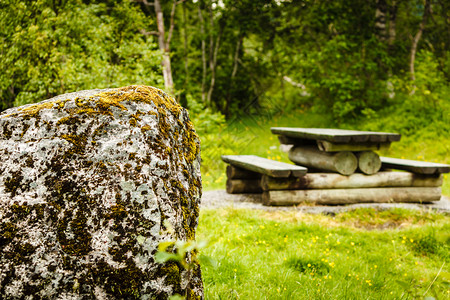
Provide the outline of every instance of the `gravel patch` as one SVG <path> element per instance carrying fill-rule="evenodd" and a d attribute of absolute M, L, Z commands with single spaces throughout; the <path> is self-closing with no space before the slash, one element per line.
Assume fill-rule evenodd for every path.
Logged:
<path fill-rule="evenodd" d="M 265 206 L 261 204 L 261 194 L 229 194 L 224 190 L 205 191 L 202 196 L 201 209 L 231 208 L 258 209 L 268 211 L 297 211 L 315 214 L 329 214 L 333 215 L 337 213 L 352 210 L 358 208 L 374 208 L 378 210 L 385 210 L 395 208 L 402 208 L 420 210 L 431 210 L 446 213 L 450 213 L 450 198 L 443 196 L 440 201 L 436 201 L 429 204 L 395 203 L 367 203 L 347 205 L 325 206 L 321 206 L 317 205 L 313 206 L 306 205 L 292 206 Z"/>

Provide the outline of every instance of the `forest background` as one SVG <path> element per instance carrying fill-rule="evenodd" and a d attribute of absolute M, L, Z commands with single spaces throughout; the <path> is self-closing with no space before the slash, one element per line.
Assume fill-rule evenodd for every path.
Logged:
<path fill-rule="evenodd" d="M 269 126 L 330 127 L 397 132 L 402 134 L 402 141 L 392 146 L 389 155 L 406 158 L 450 163 L 450 2 L 442 0 L 375 0 L 327 1 L 239 0 L 179 0 L 173 1 L 121 0 L 0 0 L 0 109 L 40 101 L 64 93 L 80 90 L 141 84 L 159 87 L 174 95 L 179 103 L 190 110 L 191 117 L 202 140 L 203 182 L 206 189 L 224 187 L 224 166 L 220 161 L 220 154 L 256 154 L 279 160 L 288 160 L 277 148 L 277 140 L 270 135 Z M 443 191 L 450 195 L 449 180 L 446 176 Z"/>

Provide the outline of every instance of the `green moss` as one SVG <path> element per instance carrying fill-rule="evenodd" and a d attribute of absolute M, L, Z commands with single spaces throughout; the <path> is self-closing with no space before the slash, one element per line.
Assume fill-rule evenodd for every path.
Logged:
<path fill-rule="evenodd" d="M 10 208 L 13 215 L 15 216 L 16 220 L 22 220 L 30 214 L 31 210 L 29 206 L 25 204 L 20 205 L 16 202 L 17 203 L 12 204 Z"/>
<path fill-rule="evenodd" d="M 95 268 L 89 270 L 97 284 L 104 286 L 108 295 L 121 299 L 140 299 L 140 292 L 139 288 L 143 282 L 148 280 L 148 276 L 139 269 L 136 266 L 132 259 L 128 259 L 125 261 L 126 267 L 120 268 L 111 267 L 110 265 L 103 261 L 98 262 Z"/>
<path fill-rule="evenodd" d="M 30 126 L 30 124 L 26 123 L 23 124 L 23 129 L 21 134 L 20 137 L 22 138 L 28 130 Z"/>
<path fill-rule="evenodd" d="M 21 264 L 28 263 L 30 260 L 29 256 L 35 251 L 36 247 L 35 247 L 29 243 L 26 243 L 22 244 L 18 244 L 14 245 L 13 250 L 4 253 L 5 258 L 14 261 L 15 264 Z"/>
<path fill-rule="evenodd" d="M 61 246 L 62 250 L 66 253 L 70 255 L 82 256 L 88 254 L 91 250 L 91 244 L 92 236 L 88 231 L 86 214 L 88 214 L 85 209 L 81 209 L 81 206 L 73 217 L 73 210 L 68 210 L 63 218 L 58 225 L 57 229 L 57 233 L 58 241 Z M 67 231 L 71 231 L 70 237 L 68 237 Z"/>
<path fill-rule="evenodd" d="M 4 124 L 3 127 L 3 135 L 4 139 L 10 139 L 12 135 L 12 131 L 9 127 L 8 124 Z"/>
<path fill-rule="evenodd" d="M 201 270 L 200 265 L 197 260 L 196 257 L 197 253 L 193 253 L 193 257 L 192 268 L 191 273 L 192 271 L 192 278 L 202 278 L 201 274 Z M 204 299 L 201 296 L 196 294 L 195 291 L 188 286 L 187 293 L 187 299 L 198 300 Z"/>
<path fill-rule="evenodd" d="M 15 224 L 14 224 L 10 222 L 6 222 L 4 223 L 0 223 L 0 251 L 13 240 L 15 236 L 18 231 L 18 229 Z"/>
<path fill-rule="evenodd" d="M 72 134 L 70 135 L 61 135 L 61 137 L 71 143 L 72 143 L 73 147 L 72 153 L 73 151 L 73 153 L 82 154 L 80 155 L 84 154 L 87 142 L 87 140 L 86 136 L 82 135 L 76 135 Z"/>
<path fill-rule="evenodd" d="M 68 117 L 64 117 L 59 120 L 58 119 L 57 125 L 63 125 L 61 124 L 69 125 L 73 125 L 79 123 L 79 121 L 78 117 L 72 116 L 66 116 Z"/>
<path fill-rule="evenodd" d="M 31 117 L 35 117 L 36 118 L 39 114 L 40 111 L 44 109 L 50 109 L 56 106 L 60 107 L 59 106 L 58 104 L 62 102 L 61 100 L 57 100 L 59 101 L 54 101 L 42 103 L 34 104 L 28 107 L 24 108 L 19 108 L 19 110 L 22 114 L 27 115 Z"/>
<path fill-rule="evenodd" d="M 180 274 L 182 269 L 178 264 L 177 262 L 172 261 L 168 261 L 162 265 L 156 273 L 156 277 L 164 277 L 165 275 L 165 282 L 167 285 L 171 285 L 173 288 L 173 292 L 182 295 L 181 282 L 181 274 Z"/>
<path fill-rule="evenodd" d="M 199 146 L 196 141 L 198 141 L 198 137 L 196 133 L 192 130 L 187 129 L 183 136 L 182 143 L 185 155 L 185 158 L 188 163 L 192 163 L 197 157 L 200 151 Z"/>
<path fill-rule="evenodd" d="M 142 127 L 141 128 L 141 132 L 144 133 L 147 131 L 151 130 L 151 127 L 147 125 L 146 125 Z"/>
<path fill-rule="evenodd" d="M 6 177 L 6 179 L 4 181 L 5 191 L 9 193 L 11 193 L 11 198 L 15 197 L 16 194 L 18 189 L 21 187 L 21 183 L 24 177 L 20 171 L 15 171 L 17 172 L 12 172 L 10 176 Z"/>

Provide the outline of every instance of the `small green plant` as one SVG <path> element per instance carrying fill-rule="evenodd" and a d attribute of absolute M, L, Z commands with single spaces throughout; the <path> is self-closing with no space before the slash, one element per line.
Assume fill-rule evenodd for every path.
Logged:
<path fill-rule="evenodd" d="M 170 261 L 175 262 L 184 269 L 190 272 L 194 270 L 200 263 L 214 267 L 216 263 L 212 259 L 204 255 L 198 255 L 199 251 L 204 248 L 207 244 L 205 240 L 200 241 L 190 240 L 185 241 L 183 240 L 171 240 L 173 239 L 160 242 L 158 246 L 158 251 L 155 255 L 155 262 L 163 264 Z M 173 236 L 175 233 L 170 223 L 167 220 L 163 222 L 166 229 L 164 233 L 167 233 Z M 168 298 L 171 300 L 181 300 L 186 298 L 176 294 Z"/>

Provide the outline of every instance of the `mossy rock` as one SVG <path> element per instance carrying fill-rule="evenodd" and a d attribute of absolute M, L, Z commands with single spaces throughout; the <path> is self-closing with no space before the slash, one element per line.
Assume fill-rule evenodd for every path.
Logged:
<path fill-rule="evenodd" d="M 169 261 L 164 264 L 157 263 L 154 258 L 160 242 L 170 240 L 194 240 L 198 221 L 201 192 L 200 157 L 200 143 L 187 112 L 163 91 L 147 86 L 131 86 L 115 89 L 95 90 L 66 94 L 35 104 L 10 109 L 0 114 L 0 264 L 0 299 L 165 299 L 174 294 L 203 299 L 203 289 L 199 267 L 193 254 L 187 254 L 186 263 L 194 267 L 187 270 L 180 264 Z M 164 225 L 169 223 L 173 230 L 167 230 Z"/>

